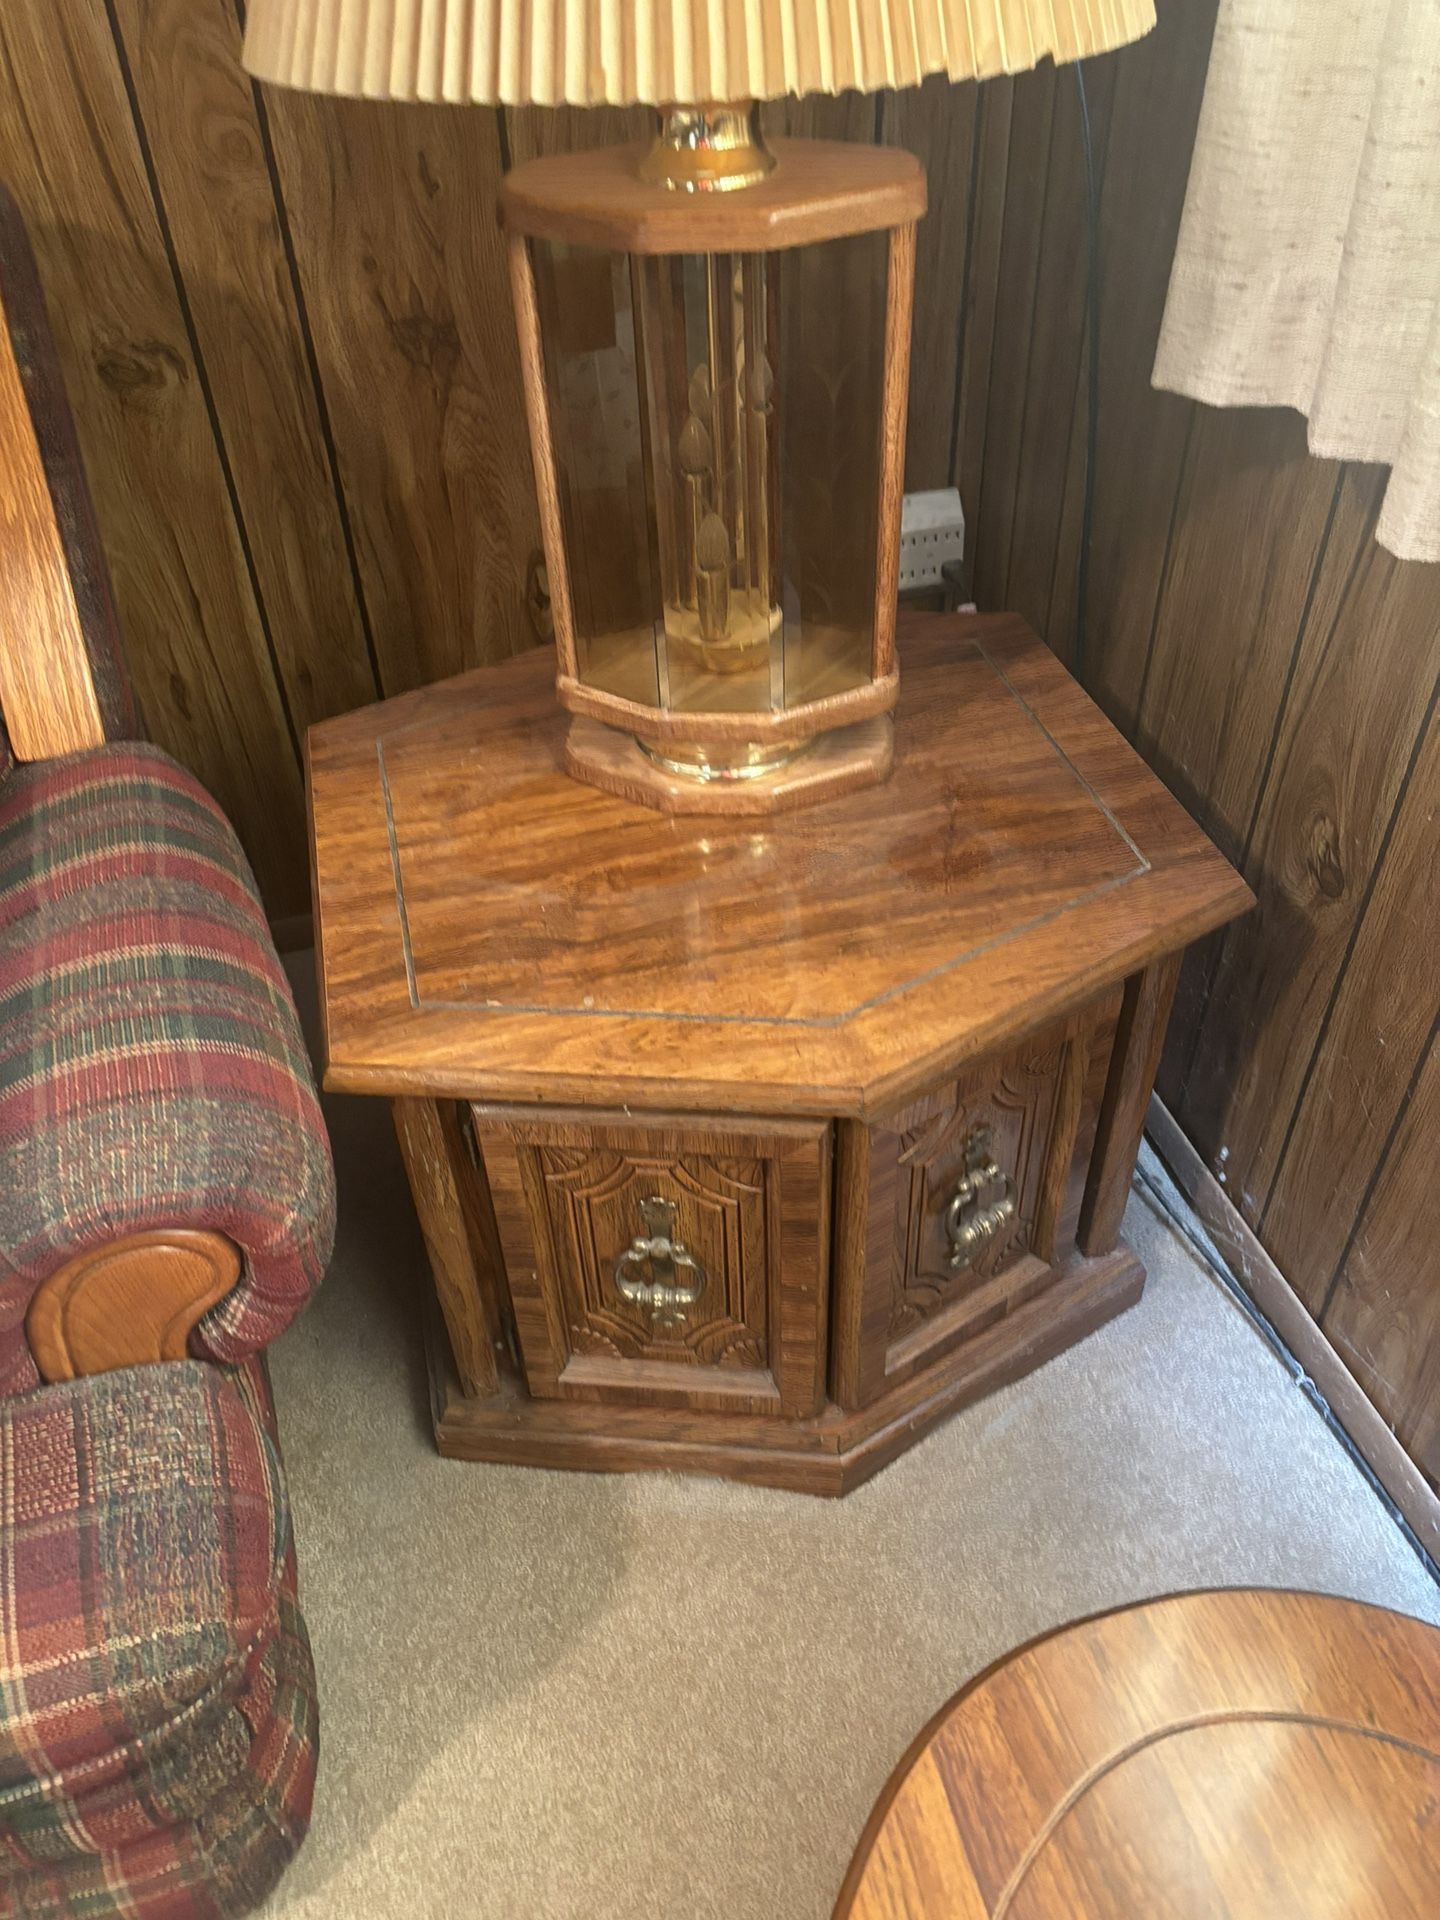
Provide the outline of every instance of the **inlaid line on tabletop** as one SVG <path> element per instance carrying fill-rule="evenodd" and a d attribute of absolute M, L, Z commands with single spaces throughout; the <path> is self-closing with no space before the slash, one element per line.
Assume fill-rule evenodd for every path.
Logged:
<path fill-rule="evenodd" d="M 409 999 L 412 1009 L 420 1009 L 405 898 L 400 871 L 396 830 L 391 792 L 385 762 L 383 739 L 377 737 L 376 746 L 378 773 L 384 805 L 388 846 L 392 870 L 392 879 L 400 928 Z"/>
<path fill-rule="evenodd" d="M 561 1017 L 581 1015 L 587 1019 L 643 1019 L 670 1022 L 829 1030 L 837 1027 L 1065 915 L 1142 876 L 1149 864 L 1119 875 L 1028 921 L 990 939 L 906 981 L 880 991 L 845 1012 L 819 1016 L 770 1016 L 565 1005 L 555 1006 L 510 1001 L 418 999 L 412 995 L 412 1006 L 421 1011 L 522 1014 Z M 407 944 L 407 975 L 413 977 Z M 402 936 L 406 932 L 402 916 Z"/>
<path fill-rule="evenodd" d="M 1135 858 L 1136 866 L 967 949 L 906 980 L 883 989 L 844 1012 L 812 1016 L 709 1013 L 643 1008 L 557 1005 L 490 999 L 455 1000 L 420 997 L 405 896 L 393 802 L 382 738 L 376 741 L 378 774 L 382 793 L 392 874 L 410 1004 L 415 1011 L 492 1013 L 563 1018 L 650 1020 L 677 1024 L 724 1025 L 817 1031 L 832 1030 L 1005 945 L 1027 935 L 1149 873 L 1153 864 L 981 642 L 972 639 L 968 644 L 985 663 L 1117 837 Z"/>
<path fill-rule="evenodd" d="M 1085 793 L 1137 859 L 1140 873 L 1149 872 L 1151 864 L 1116 815 L 1066 753 L 1054 736 L 1016 689 L 1003 669 L 979 640 L 971 640 L 971 644 L 1001 681 L 1012 698 L 1043 736 L 1055 754 L 1066 766 Z"/>
<path fill-rule="evenodd" d="M 1377 1726 L 1294 1709 L 1236 1709 L 1198 1714 L 1145 1732 L 1089 1768 L 1053 1807 L 1025 1849 L 1004 1887 L 994 1908 L 992 1920 L 1006 1920 L 1020 1887 L 1051 1839 L 1082 1800 L 1107 1777 L 1144 1752 L 1185 1734 L 1230 1725 L 1284 1725 L 1361 1737 L 1439 1766 L 1440 1753 Z"/>

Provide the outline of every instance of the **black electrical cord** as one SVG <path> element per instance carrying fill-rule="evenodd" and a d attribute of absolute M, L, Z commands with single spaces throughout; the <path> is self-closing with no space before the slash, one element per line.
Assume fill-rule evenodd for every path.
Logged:
<path fill-rule="evenodd" d="M 1099 258 L 1099 213 L 1092 133 L 1082 62 L 1076 61 L 1073 67 L 1077 89 L 1083 148 L 1087 230 L 1087 320 L 1088 344 L 1086 449 L 1081 534 L 1077 574 L 1077 593 L 1073 669 L 1076 678 L 1084 685 L 1086 664 L 1088 592 L 1097 456 L 1100 372 L 1099 341 L 1100 303 Z"/>

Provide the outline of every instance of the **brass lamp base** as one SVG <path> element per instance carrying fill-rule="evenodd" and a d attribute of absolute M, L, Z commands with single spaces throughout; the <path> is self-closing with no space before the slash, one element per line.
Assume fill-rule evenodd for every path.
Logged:
<path fill-rule="evenodd" d="M 774 770 L 747 777 L 702 779 L 666 766 L 643 749 L 635 739 L 582 715 L 572 719 L 566 739 L 565 767 L 573 778 L 652 809 L 672 814 L 759 817 L 798 809 L 881 783 L 889 776 L 893 761 L 893 726 L 890 714 L 882 714 L 849 727 L 820 734 Z"/>
<path fill-rule="evenodd" d="M 759 184 L 777 164 L 762 135 L 755 103 L 692 105 L 675 104 L 661 109 L 655 141 L 639 162 L 639 176 L 645 183 L 688 193 L 727 192 Z"/>

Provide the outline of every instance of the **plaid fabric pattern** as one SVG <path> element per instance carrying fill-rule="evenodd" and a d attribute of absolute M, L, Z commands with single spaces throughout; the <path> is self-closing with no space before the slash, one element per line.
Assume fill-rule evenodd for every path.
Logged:
<path fill-rule="evenodd" d="M 0 1910 L 21 1920 L 144 1915 L 144 1920 L 231 1920 L 264 1899 L 308 1829 L 317 1747 L 313 1669 L 297 1604 L 288 1511 L 259 1362 L 236 1374 L 188 1361 L 126 1370 L 0 1401 L 0 1491 L 7 1519 L 0 1543 Z"/>
<path fill-rule="evenodd" d="M 217 1229 L 239 1244 L 242 1279 L 194 1330 L 192 1353 L 235 1362 L 262 1347 L 287 1325 L 321 1278 L 333 1238 L 334 1190 L 328 1144 L 294 1008 L 244 856 L 226 819 L 202 787 L 162 752 L 147 745 L 112 745 L 96 752 L 17 767 L 0 784 L 0 1263 L 0 1394 L 37 1385 L 22 1322 L 36 1284 L 76 1251 L 151 1227 Z"/>

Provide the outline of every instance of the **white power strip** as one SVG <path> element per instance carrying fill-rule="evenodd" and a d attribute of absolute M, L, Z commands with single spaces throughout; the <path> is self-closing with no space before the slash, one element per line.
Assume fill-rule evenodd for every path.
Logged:
<path fill-rule="evenodd" d="M 899 576 L 899 590 L 903 591 L 941 584 L 942 568 L 948 561 L 963 559 L 965 524 L 959 490 L 951 488 L 904 494 L 902 505 Z"/>

